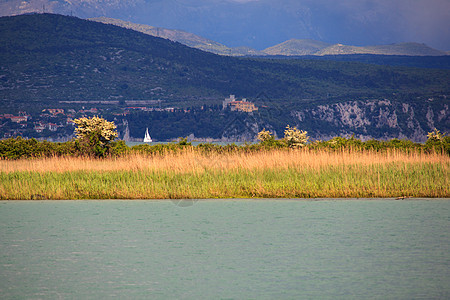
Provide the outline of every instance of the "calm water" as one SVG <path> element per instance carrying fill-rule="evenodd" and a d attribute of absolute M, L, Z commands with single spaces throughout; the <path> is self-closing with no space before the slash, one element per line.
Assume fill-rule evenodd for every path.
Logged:
<path fill-rule="evenodd" d="M 450 200 L 419 200 L 403 201 L 381 200 L 298 201 L 288 200 L 216 200 L 198 202 L 187 208 L 188 202 L 154 201 L 84 201 L 0 202 L 0 298 L 5 299 L 104 299 L 112 297 L 123 299 L 349 299 L 450 299 Z"/>
<path fill-rule="evenodd" d="M 149 143 L 139 142 L 126 142 L 126 145 L 130 147 L 143 144 L 153 145 L 162 144 L 177 143 L 177 141 L 173 141 L 175 142 L 153 142 Z M 224 146 L 230 144 L 234 144 L 240 146 L 245 144 L 245 142 L 211 142 L 211 144 L 214 144 Z M 206 142 L 201 142 L 193 141 L 190 143 L 194 146 L 204 143 L 209 144 Z M 252 144 L 254 142 L 247 142 L 248 144 Z"/>

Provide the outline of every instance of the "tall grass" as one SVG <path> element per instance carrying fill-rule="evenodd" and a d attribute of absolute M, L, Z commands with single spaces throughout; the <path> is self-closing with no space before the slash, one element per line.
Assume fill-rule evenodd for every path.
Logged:
<path fill-rule="evenodd" d="M 343 150 L 344 151 L 308 150 L 274 150 L 249 153 L 201 153 L 192 148 L 188 148 L 183 151 L 154 155 L 131 154 L 126 156 L 101 160 L 97 159 L 77 157 L 61 157 L 20 160 L 0 160 L 0 199 L 157 199 L 180 198 L 279 197 L 287 198 L 298 197 L 398 197 L 402 196 L 421 197 L 450 197 L 449 178 L 450 157 L 435 153 L 425 154 L 418 151 L 409 153 L 393 150 L 382 152 Z"/>

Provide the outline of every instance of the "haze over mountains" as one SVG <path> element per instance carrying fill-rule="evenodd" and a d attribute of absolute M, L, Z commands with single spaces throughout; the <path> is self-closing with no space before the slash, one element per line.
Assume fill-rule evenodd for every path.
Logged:
<path fill-rule="evenodd" d="M 116 19 L 103 17 L 89 19 L 107 24 L 111 24 L 139 31 L 154 36 L 164 38 L 184 44 L 191 47 L 221 55 L 240 56 L 254 56 L 277 55 L 292 56 L 315 55 L 321 56 L 326 55 L 372 54 L 383 55 L 429 56 L 441 56 L 448 54 L 445 52 L 434 49 L 424 44 L 414 43 L 407 43 L 361 47 L 338 44 L 331 44 L 319 41 L 308 39 L 292 39 L 282 43 L 260 51 L 247 47 L 228 47 L 215 41 L 201 37 L 197 35 L 183 31 L 175 30 L 128 22 Z"/>
<path fill-rule="evenodd" d="M 310 39 L 322 41 L 332 44 L 339 44 L 360 46 L 373 45 L 385 45 L 408 42 L 424 43 L 434 48 L 445 51 L 450 50 L 450 2 L 446 0 L 342 0 L 188 0 L 70 0 L 2 0 L 0 4 L 0 16 L 13 15 L 32 12 L 50 12 L 87 18 L 104 16 L 141 24 L 186 31 L 230 47 L 246 46 L 260 51 L 291 39 Z"/>
<path fill-rule="evenodd" d="M 187 32 L 180 30 L 174 30 L 142 24 L 137 24 L 112 18 L 102 17 L 97 18 L 90 18 L 89 20 L 95 21 L 107 24 L 110 24 L 130 29 L 154 36 L 163 38 L 178 42 L 185 45 L 205 51 L 217 54 L 235 56 L 258 55 L 266 55 L 265 53 L 248 47 L 228 47 L 215 41 Z"/>
<path fill-rule="evenodd" d="M 290 56 L 313 55 L 323 56 L 324 55 L 338 55 L 361 54 L 388 55 L 422 56 L 441 56 L 448 54 L 445 52 L 434 49 L 424 44 L 414 43 L 404 43 L 385 45 L 380 45 L 360 47 L 356 46 L 337 44 L 331 45 L 323 42 L 312 40 L 295 40 L 293 39 L 266 49 L 263 52 L 270 55 L 286 55 Z"/>

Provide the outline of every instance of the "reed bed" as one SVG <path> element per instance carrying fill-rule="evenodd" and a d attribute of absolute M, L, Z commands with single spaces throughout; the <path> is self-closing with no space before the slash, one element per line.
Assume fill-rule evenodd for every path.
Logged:
<path fill-rule="evenodd" d="M 132 154 L 125 156 L 106 159 L 100 159 L 85 157 L 58 157 L 16 160 L 0 160 L 0 172 L 8 173 L 13 172 L 54 172 L 58 173 L 76 171 L 131 171 L 148 170 L 152 171 L 165 170 L 171 170 L 182 173 L 197 172 L 213 169 L 218 170 L 243 169 L 248 170 L 274 168 L 286 169 L 291 167 L 310 168 L 321 168 L 326 166 L 349 165 L 359 165 L 364 166 L 376 164 L 383 164 L 399 162 L 416 164 L 429 163 L 446 164 L 450 163 L 450 157 L 436 153 L 411 152 L 407 153 L 400 150 L 391 150 L 383 152 L 352 150 L 333 151 L 321 150 L 273 150 L 250 153 L 225 153 L 221 154 L 215 153 L 208 154 L 196 152 L 195 149 L 189 148 L 180 152 L 169 152 L 159 155 L 152 155 Z"/>
<path fill-rule="evenodd" d="M 0 160 L 0 199 L 154 199 L 189 198 L 236 198 L 259 197 L 281 198 L 354 197 L 450 197 L 449 176 L 450 159 L 447 155 L 416 152 L 407 153 L 393 150 L 382 152 L 343 150 L 339 151 L 313 150 L 276 150 L 245 153 L 206 154 L 190 148 L 183 151 L 152 156 L 135 154 L 117 158 L 99 159 L 76 157 L 61 157 L 20 160 Z"/>

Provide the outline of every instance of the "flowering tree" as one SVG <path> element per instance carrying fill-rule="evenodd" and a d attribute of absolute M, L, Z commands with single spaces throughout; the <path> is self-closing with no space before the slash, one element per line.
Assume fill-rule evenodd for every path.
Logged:
<path fill-rule="evenodd" d="M 288 124 L 284 133 L 285 137 L 281 140 L 276 140 L 274 136 L 268 131 L 264 129 L 258 133 L 257 138 L 261 143 L 261 145 L 268 147 L 282 148 L 284 147 L 297 148 L 305 146 L 307 144 L 309 137 L 306 131 L 299 130 L 295 127 L 291 128 Z"/>
<path fill-rule="evenodd" d="M 438 130 L 435 128 L 433 131 L 428 133 L 427 136 L 428 138 L 425 144 L 425 146 L 429 149 L 433 149 L 433 147 L 435 151 L 441 151 L 450 155 L 450 136 L 446 133 L 442 133 Z"/>
<path fill-rule="evenodd" d="M 85 117 L 73 120 L 77 127 L 75 130 L 77 147 L 83 152 L 89 155 L 94 155 L 100 157 L 104 157 L 109 151 L 111 142 L 118 136 L 114 122 L 110 122 L 100 117 L 95 116 L 91 118 L 85 118 Z"/>
<path fill-rule="evenodd" d="M 433 142 L 437 141 L 439 142 L 443 140 L 445 136 L 445 132 L 444 134 L 440 132 L 440 131 L 435 128 L 433 131 L 428 133 L 427 136 L 428 140 Z"/>
<path fill-rule="evenodd" d="M 307 132 L 302 130 L 299 130 L 295 127 L 291 128 L 288 124 L 284 133 L 285 134 L 284 139 L 288 147 L 295 148 L 304 147 L 306 144 L 309 138 L 309 136 L 307 136 Z"/>
<path fill-rule="evenodd" d="M 274 136 L 268 131 L 264 129 L 258 133 L 257 138 L 259 141 L 263 143 L 274 139 Z"/>

